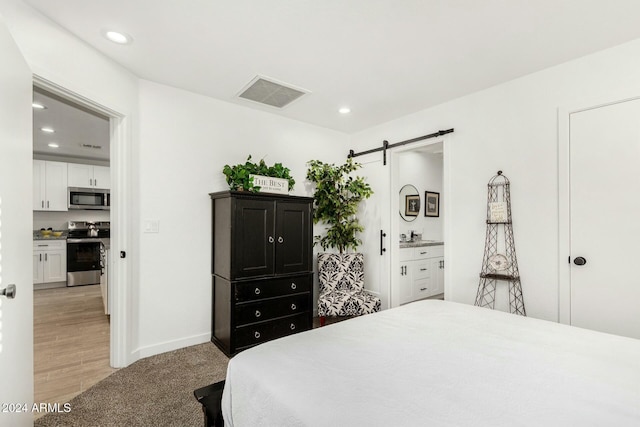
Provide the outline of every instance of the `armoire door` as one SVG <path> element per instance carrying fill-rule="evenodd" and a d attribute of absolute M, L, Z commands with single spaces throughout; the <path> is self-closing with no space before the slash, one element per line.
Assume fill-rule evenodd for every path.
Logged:
<path fill-rule="evenodd" d="M 254 277 L 265 275 L 270 275 L 274 273 L 274 252 L 275 242 L 274 217 L 275 205 L 274 201 L 255 200 L 238 198 L 235 202 L 235 213 L 233 234 L 232 239 L 233 245 L 232 278 Z"/>
<path fill-rule="evenodd" d="M 640 276 L 637 266 L 639 250 L 640 232 L 640 100 L 631 100 L 572 113 L 569 120 L 570 220 L 570 281 L 570 323 L 576 326 L 640 339 Z"/>
<path fill-rule="evenodd" d="M 310 224 L 311 218 L 311 207 L 310 203 L 306 203 L 286 202 L 278 201 L 276 209 L 276 231 L 275 235 L 276 241 L 276 273 L 280 274 L 311 271 L 311 257 L 310 250 L 312 237 L 311 232 L 312 228 Z"/>

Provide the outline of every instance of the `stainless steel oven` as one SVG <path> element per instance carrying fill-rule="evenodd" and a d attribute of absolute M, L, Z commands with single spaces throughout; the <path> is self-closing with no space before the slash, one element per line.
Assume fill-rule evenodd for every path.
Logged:
<path fill-rule="evenodd" d="M 98 210 L 110 210 L 110 190 L 106 189 L 80 188 L 76 187 L 68 187 L 68 208 L 71 209 Z"/>
<path fill-rule="evenodd" d="M 68 225 L 69 228 L 67 242 L 67 286 L 74 286 L 94 284 L 99 284 L 104 273 L 105 259 L 105 255 L 104 246 L 108 244 L 108 240 L 110 236 L 110 226 L 109 222 L 70 221 Z"/>

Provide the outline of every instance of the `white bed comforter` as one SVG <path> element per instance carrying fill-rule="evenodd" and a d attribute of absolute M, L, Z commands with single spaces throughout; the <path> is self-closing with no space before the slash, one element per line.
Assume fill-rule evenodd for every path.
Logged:
<path fill-rule="evenodd" d="M 226 426 L 507 426 L 640 426 L 640 341 L 451 302 L 426 300 L 272 341 L 243 352 L 230 360 L 222 405 Z"/>

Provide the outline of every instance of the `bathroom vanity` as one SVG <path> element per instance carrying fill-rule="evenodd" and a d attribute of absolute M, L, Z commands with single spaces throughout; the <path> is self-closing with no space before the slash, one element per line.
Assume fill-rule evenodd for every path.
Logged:
<path fill-rule="evenodd" d="M 411 242 L 400 242 L 399 256 L 400 264 L 399 298 L 400 305 L 421 299 L 435 296 L 444 293 L 444 245 L 442 241 L 420 240 Z"/>

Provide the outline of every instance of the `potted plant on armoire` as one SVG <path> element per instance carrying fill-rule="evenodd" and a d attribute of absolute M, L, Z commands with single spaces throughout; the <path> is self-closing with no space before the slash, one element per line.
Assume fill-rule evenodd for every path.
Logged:
<path fill-rule="evenodd" d="M 317 160 L 308 161 L 307 179 L 315 184 L 313 220 L 315 224 L 323 222 L 326 226 L 324 234 L 315 236 L 315 244 L 319 244 L 323 250 L 332 249 L 339 253 L 327 252 L 318 254 L 318 271 L 319 283 L 318 314 L 322 326 L 327 316 L 355 316 L 372 313 L 380 310 L 381 302 L 379 298 L 364 289 L 364 255 L 356 252 L 361 242 L 357 235 L 364 230 L 357 217 L 358 207 L 361 201 L 370 197 L 374 193 L 363 177 L 351 175 L 361 166 L 349 157 L 343 165 L 328 164 Z"/>

